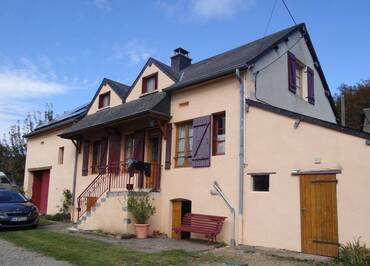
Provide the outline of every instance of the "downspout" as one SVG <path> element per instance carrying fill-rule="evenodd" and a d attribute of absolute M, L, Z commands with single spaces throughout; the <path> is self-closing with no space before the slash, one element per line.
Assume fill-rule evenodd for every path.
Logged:
<path fill-rule="evenodd" d="M 76 195 L 76 189 L 77 175 L 77 171 L 78 157 L 79 151 L 77 146 L 75 146 L 75 159 L 74 163 L 73 178 L 72 196 L 73 203 L 72 212 L 72 220 L 74 219 L 75 209 L 76 211 L 75 205 Z"/>
<path fill-rule="evenodd" d="M 214 185 L 213 186 L 215 190 L 216 191 L 212 190 L 209 192 L 213 195 L 217 195 L 221 196 L 221 197 L 229 208 L 231 213 L 232 213 L 233 220 L 231 224 L 232 226 L 231 230 L 232 232 L 231 234 L 232 236 L 230 240 L 230 246 L 233 247 L 235 246 L 235 210 L 232 206 L 230 202 L 220 187 L 217 181 L 214 181 Z"/>

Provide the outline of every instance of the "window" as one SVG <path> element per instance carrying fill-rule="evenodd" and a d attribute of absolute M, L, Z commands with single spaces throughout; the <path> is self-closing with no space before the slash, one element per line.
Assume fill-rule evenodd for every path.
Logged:
<path fill-rule="evenodd" d="M 132 135 L 128 135 L 126 136 L 125 149 L 125 160 L 133 159 L 134 157 L 134 140 L 135 138 L 133 134 Z"/>
<path fill-rule="evenodd" d="M 156 90 L 157 90 L 158 78 L 158 73 L 154 73 L 154 74 L 144 77 L 143 76 L 142 83 L 142 93 L 147 93 L 152 92 Z"/>
<path fill-rule="evenodd" d="M 110 105 L 110 92 L 109 92 L 99 95 L 99 109 L 107 107 Z"/>
<path fill-rule="evenodd" d="M 300 96 L 303 100 L 305 97 L 304 92 L 303 79 L 304 75 L 305 65 L 301 63 L 297 60 L 296 61 L 296 88 L 298 96 Z"/>
<path fill-rule="evenodd" d="M 107 140 L 98 140 L 100 141 L 95 141 L 93 144 L 93 149 L 92 168 L 92 173 L 98 173 L 100 167 L 106 164 L 107 146 Z"/>
<path fill-rule="evenodd" d="M 58 158 L 58 164 L 63 164 L 64 156 L 64 147 L 59 147 Z"/>
<path fill-rule="evenodd" d="M 225 135 L 226 131 L 225 122 L 225 113 L 220 113 L 222 114 L 217 114 L 213 115 L 213 155 L 220 155 L 225 154 Z"/>
<path fill-rule="evenodd" d="M 252 185 L 253 191 L 268 192 L 269 190 L 269 175 L 267 174 L 263 175 L 252 175 L 252 179 L 253 187 Z"/>
<path fill-rule="evenodd" d="M 176 139 L 176 158 L 175 156 L 176 163 L 176 167 L 182 167 L 191 166 L 192 155 L 193 137 L 193 131 L 192 122 L 187 122 L 189 123 L 178 124 L 177 126 Z"/>

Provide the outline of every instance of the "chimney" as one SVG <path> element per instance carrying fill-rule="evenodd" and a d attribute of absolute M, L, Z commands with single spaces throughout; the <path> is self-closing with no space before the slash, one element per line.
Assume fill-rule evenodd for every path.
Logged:
<path fill-rule="evenodd" d="M 178 48 L 174 50 L 174 54 L 171 58 L 171 68 L 174 70 L 179 72 L 190 65 L 192 60 L 189 56 L 189 52 L 182 48 Z"/>

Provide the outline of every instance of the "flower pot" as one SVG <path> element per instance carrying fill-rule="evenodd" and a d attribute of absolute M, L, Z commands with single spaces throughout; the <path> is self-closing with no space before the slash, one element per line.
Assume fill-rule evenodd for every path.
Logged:
<path fill-rule="evenodd" d="M 148 234 L 149 224 L 134 224 L 137 238 L 139 239 L 143 239 L 147 238 Z"/>

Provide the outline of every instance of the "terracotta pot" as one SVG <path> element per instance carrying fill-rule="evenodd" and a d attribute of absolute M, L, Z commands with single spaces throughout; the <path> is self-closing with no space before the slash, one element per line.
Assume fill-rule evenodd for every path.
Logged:
<path fill-rule="evenodd" d="M 134 224 L 137 238 L 139 239 L 143 239 L 147 238 L 148 234 L 149 224 Z"/>

